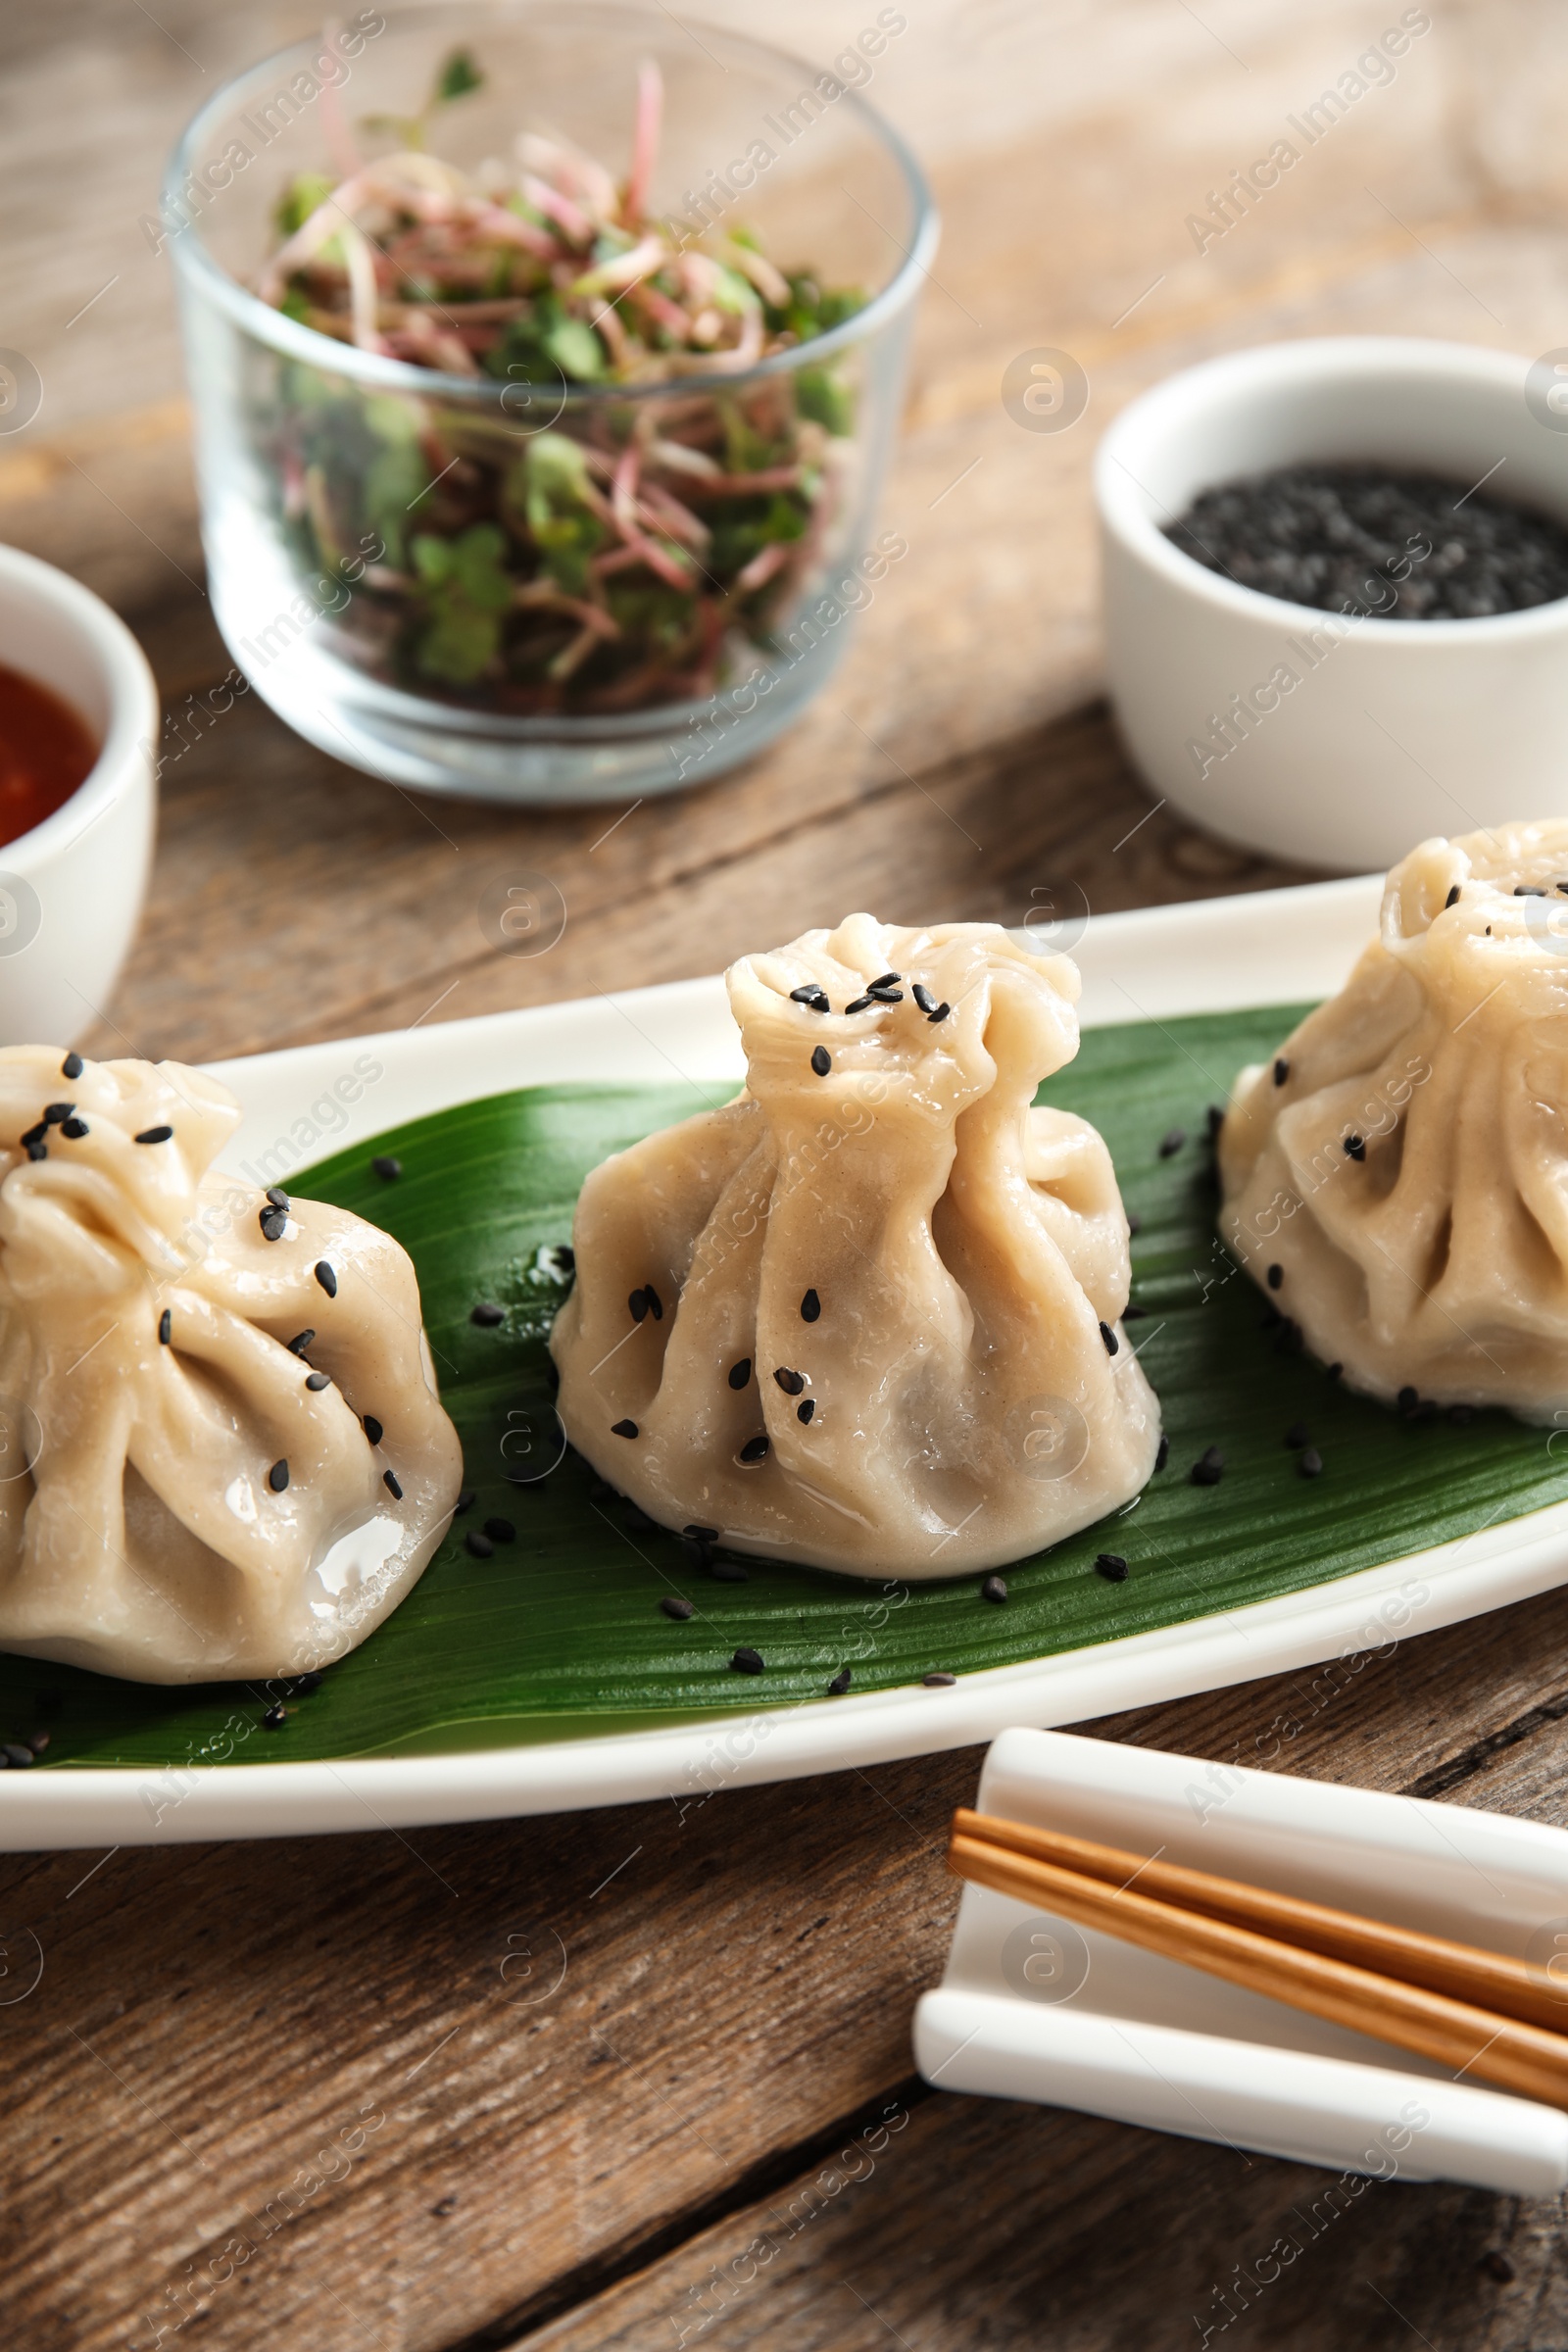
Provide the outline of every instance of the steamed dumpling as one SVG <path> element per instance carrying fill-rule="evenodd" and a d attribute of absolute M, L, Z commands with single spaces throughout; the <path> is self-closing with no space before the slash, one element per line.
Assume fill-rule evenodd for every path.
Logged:
<path fill-rule="evenodd" d="M 995 925 L 890 930 L 862 914 L 733 966 L 727 985 L 750 1067 L 743 1095 L 612 1157 L 588 1178 L 575 1216 L 576 1286 L 552 1335 L 567 1437 L 603 1476 L 667 1527 L 704 1526 L 731 1546 L 868 1576 L 943 1577 L 1015 1561 L 1133 1497 L 1152 1473 L 1159 1441 L 1158 1404 L 1117 1326 L 1129 1290 L 1128 1226 L 1104 1143 L 1082 1119 L 1031 1105 L 1038 1083 L 1076 1054 L 1078 972 L 1065 957 L 1027 955 Z"/>
<path fill-rule="evenodd" d="M 360 1642 L 413 1586 L 444 1531 L 460 1488 L 462 1448 L 437 1398 L 412 1262 L 391 1238 L 346 1211 L 295 1199 L 283 1212 L 252 1185 L 207 1171 L 241 1116 L 233 1097 L 218 1082 L 174 1063 L 82 1063 L 53 1048 L 0 1050 L 0 1647 L 156 1683 L 289 1674 L 324 1664 Z"/>
<path fill-rule="evenodd" d="M 1219 1142 L 1223 1239 L 1259 1283 L 1281 1268 L 1270 1295 L 1323 1360 L 1342 1364 L 1347 1383 L 1388 1402 L 1407 1389 L 1438 1403 L 1503 1404 L 1527 1420 L 1549 1422 L 1568 1402 L 1568 822 L 1520 823 L 1418 846 L 1388 876 L 1379 931 L 1340 994 L 1301 1022 L 1271 1064 L 1241 1073 Z"/>

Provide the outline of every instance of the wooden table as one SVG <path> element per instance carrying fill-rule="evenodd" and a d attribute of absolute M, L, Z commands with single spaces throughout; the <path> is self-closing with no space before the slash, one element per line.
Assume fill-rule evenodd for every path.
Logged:
<path fill-rule="evenodd" d="M 115 13 L 71 0 L 18 28 L 8 150 L 13 286 L 5 339 L 34 356 L 48 395 L 39 423 L 0 444 L 0 534 L 69 566 L 126 612 L 193 742 L 165 767 L 160 861 L 140 948 L 86 1049 L 201 1058 L 685 975 L 862 904 L 893 920 L 1024 916 L 1045 890 L 1080 884 L 1096 911 L 1299 879 L 1152 811 L 1101 710 L 1086 466 L 1098 428 L 1133 391 L 1190 358 L 1272 335 L 1390 327 L 1541 351 L 1568 343 L 1568 275 L 1558 214 L 1563 60 L 1549 0 L 1448 13 L 1257 213 L 1198 256 L 1185 217 L 1365 45 L 1362 16 L 1282 0 L 1196 12 L 1120 0 L 1074 20 L 997 0 L 934 0 L 890 52 L 880 93 L 931 154 L 948 235 L 922 310 L 909 410 L 884 514 L 909 539 L 826 699 L 791 739 L 736 779 L 625 815 L 514 815 L 393 792 L 301 746 L 251 697 L 205 724 L 200 699 L 228 666 L 206 608 L 166 280 L 136 238 L 158 151 L 200 95 L 262 44 L 254 14 L 216 0 Z M 969 1752 L 674 1805 L 417 1834 L 3 1859 L 4 1928 L 33 1930 L 46 1956 L 38 1990 L 0 2010 L 7 2154 L 0 2221 L 3 2341 L 39 2352 L 139 2347 L 1153 2347 L 1220 2340 L 1330 2352 L 1410 2344 L 1524 2352 L 1568 2344 L 1568 2286 L 1557 2205 L 1397 2183 L 1320 2209 L 1326 2176 L 1063 2114 L 929 2093 L 911 2077 L 909 2011 L 940 1971 L 957 1891 L 940 1865 L 946 1817 L 975 1787 Z M 1553 1595 L 1369 1659 L 1097 1723 L 1096 1734 L 1560 1820 L 1568 1752 L 1568 1595 Z M 1021 433 L 997 398 L 1005 361 L 1042 343 L 1074 351 L 1093 383 L 1089 418 L 1058 437 Z M 517 861 L 554 877 L 569 909 L 561 946 L 531 963 L 496 955 L 475 920 L 486 882 Z M 770 1 L 731 15 L 829 54 L 860 24 L 856 11 Z M 1284 2232 L 1304 2249 L 1267 2289 L 1245 2283 Z M 565 1964 L 519 1978 L 519 1937 Z M 309 21 L 274 8 L 268 38 Z"/>

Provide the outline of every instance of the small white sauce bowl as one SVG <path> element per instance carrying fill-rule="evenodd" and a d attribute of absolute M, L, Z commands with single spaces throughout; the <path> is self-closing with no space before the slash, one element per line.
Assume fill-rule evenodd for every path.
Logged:
<path fill-rule="evenodd" d="M 1096 459 L 1109 681 L 1117 718 L 1133 759 L 1155 792 L 1211 831 L 1253 850 L 1349 871 L 1389 865 L 1422 838 L 1465 832 L 1519 816 L 1568 816 L 1568 599 L 1500 616 L 1430 620 L 1332 614 L 1243 587 L 1186 556 L 1163 534 L 1202 490 L 1300 462 L 1373 463 L 1442 474 L 1457 483 L 1456 500 L 1476 485 L 1568 524 L 1568 413 L 1551 364 L 1456 344 L 1394 337 L 1314 339 L 1267 346 L 1211 361 L 1172 377 L 1132 404 L 1104 435 Z"/>
<path fill-rule="evenodd" d="M 102 747 L 92 770 L 72 797 L 36 827 L 0 848 L 0 1044 L 70 1043 L 87 1031 L 107 1006 L 140 921 L 154 843 L 160 703 L 143 651 L 122 621 L 95 595 L 61 570 L 15 549 L 0 547 L 0 662 L 48 687 L 79 712 Z"/>

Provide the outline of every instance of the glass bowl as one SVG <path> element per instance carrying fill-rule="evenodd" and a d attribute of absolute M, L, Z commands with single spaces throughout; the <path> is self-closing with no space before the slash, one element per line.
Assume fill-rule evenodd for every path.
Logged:
<path fill-rule="evenodd" d="M 194 120 L 172 158 L 161 211 L 180 288 L 212 603 L 229 650 L 257 692 L 299 733 L 340 759 L 400 784 L 525 805 L 612 801 L 710 780 L 777 736 L 824 684 L 903 538 L 870 535 L 901 396 L 911 306 L 936 245 L 936 220 L 918 166 L 859 94 L 900 20 L 893 9 L 825 74 L 755 42 L 637 8 L 542 0 L 463 0 L 389 17 L 366 9 L 330 36 L 294 45 L 226 85 Z M 671 381 L 569 383 L 557 360 L 503 380 L 426 368 L 318 332 L 249 290 L 275 242 L 274 209 L 299 172 L 343 176 L 330 161 L 354 125 L 410 114 L 456 51 L 472 57 L 483 82 L 442 112 L 430 150 L 472 175 L 526 131 L 570 141 L 618 175 L 628 171 L 638 69 L 651 59 L 663 76 L 663 130 L 648 207 L 693 246 L 744 227 L 778 268 L 864 297 L 838 324 L 735 373 L 703 362 Z M 588 470 L 601 489 L 590 543 L 609 572 L 591 591 L 615 625 L 555 608 L 563 574 L 541 552 Z M 687 552 L 650 568 L 648 516 L 618 461 L 677 445 Z"/>

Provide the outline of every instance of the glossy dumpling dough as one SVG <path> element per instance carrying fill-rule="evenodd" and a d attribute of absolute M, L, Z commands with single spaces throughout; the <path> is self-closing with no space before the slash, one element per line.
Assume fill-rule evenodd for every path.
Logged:
<path fill-rule="evenodd" d="M 1364 952 L 1346 987 L 1283 1042 L 1276 1062 L 1241 1074 L 1219 1142 L 1223 1239 L 1260 1284 L 1279 1266 L 1275 1304 L 1298 1322 L 1317 1356 L 1343 1365 L 1348 1384 L 1388 1401 L 1407 1388 L 1434 1401 L 1498 1404 L 1544 1423 L 1568 1405 L 1568 823 L 1544 821 L 1420 844 L 1388 876 L 1378 940 Z"/>
<path fill-rule="evenodd" d="M 435 1393 L 413 1264 L 391 1238 L 346 1211 L 295 1199 L 269 1240 L 260 1222 L 270 1203 L 254 1186 L 207 1171 L 240 1120 L 237 1102 L 220 1084 L 174 1063 L 89 1062 L 68 1078 L 59 1048 L 0 1050 L 0 1646 L 157 1684 L 284 1674 L 326 1663 L 363 1640 L 416 1581 L 446 1526 L 460 1487 L 461 1446 Z M 331 1376 L 329 1386 L 307 1387 L 314 1368 Z M 382 1425 L 375 1445 L 360 1416 Z"/>
<path fill-rule="evenodd" d="M 745 1094 L 613 1156 L 588 1178 L 575 1218 L 576 1284 L 552 1337 L 566 1434 L 597 1470 L 665 1526 L 713 1528 L 727 1545 L 869 1576 L 936 1578 L 1008 1563 L 1089 1524 L 1135 1495 L 1152 1472 L 1160 1436 L 1157 1402 L 1117 1324 L 1129 1292 L 1128 1227 L 1108 1155 L 1099 1134 L 1077 1117 L 1030 1106 L 1038 1083 L 1076 1054 L 1078 974 L 1066 957 L 1029 956 L 994 925 L 890 930 L 861 915 L 733 966 L 727 984 L 750 1066 Z M 897 1001 L 846 1010 L 890 972 Z M 914 983 L 948 1013 L 934 1022 L 913 998 Z M 828 1013 L 796 999 L 812 987 L 826 993 Z"/>

